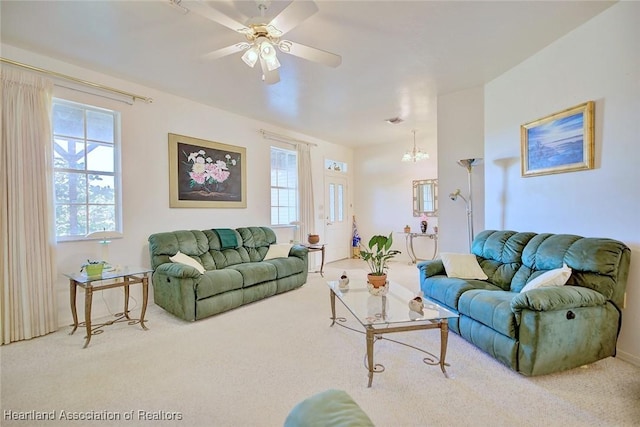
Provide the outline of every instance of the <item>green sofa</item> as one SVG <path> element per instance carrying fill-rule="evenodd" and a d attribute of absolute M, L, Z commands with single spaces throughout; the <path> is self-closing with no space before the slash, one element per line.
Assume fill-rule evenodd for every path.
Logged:
<path fill-rule="evenodd" d="M 472 244 L 472 252 L 488 278 L 483 280 L 448 277 L 442 260 L 418 262 L 421 289 L 425 296 L 443 304 L 460 315 L 449 323 L 451 329 L 513 370 L 527 376 L 541 375 L 573 368 L 615 355 L 630 261 L 630 249 L 622 242 L 604 238 L 588 238 L 565 234 L 540 234 L 525 232 L 487 230 L 478 234 Z M 571 268 L 571 274 L 565 285 L 538 288 L 521 292 L 527 283 L 548 271 L 562 268 L 563 264 Z"/>
<path fill-rule="evenodd" d="M 152 280 L 155 303 L 176 316 L 186 320 L 193 321 L 213 315 L 302 286 L 306 282 L 308 273 L 308 249 L 300 245 L 292 245 L 288 255 L 264 260 L 270 246 L 276 243 L 276 236 L 273 230 L 267 227 L 246 227 L 234 229 L 184 230 L 152 234 L 148 239 L 152 270 Z M 199 262 L 205 270 L 202 274 L 194 267 L 169 260 L 179 252 Z"/>

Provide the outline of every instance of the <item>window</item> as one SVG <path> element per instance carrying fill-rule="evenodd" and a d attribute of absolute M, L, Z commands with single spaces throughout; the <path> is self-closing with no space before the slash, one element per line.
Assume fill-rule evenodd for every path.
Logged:
<path fill-rule="evenodd" d="M 297 159 L 297 152 L 274 147 L 271 147 L 271 225 L 289 225 L 290 223 L 298 220 L 298 182 Z"/>
<path fill-rule="evenodd" d="M 118 112 L 62 100 L 53 99 L 53 148 L 55 219 L 55 226 L 57 241 L 76 240 L 94 231 L 121 231 L 120 183 L 119 162 L 119 142 L 120 136 Z"/>

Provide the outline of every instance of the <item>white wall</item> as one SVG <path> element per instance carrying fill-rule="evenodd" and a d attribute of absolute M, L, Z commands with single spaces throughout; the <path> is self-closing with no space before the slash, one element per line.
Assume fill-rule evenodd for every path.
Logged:
<path fill-rule="evenodd" d="M 638 221 L 640 209 L 640 167 L 640 48 L 640 2 L 620 2 L 495 80 L 485 87 L 486 227 L 538 232 L 571 233 L 585 236 L 614 238 L 625 242 L 632 250 L 631 270 L 627 288 L 627 308 L 623 310 L 623 323 L 618 345 L 618 355 L 622 358 L 640 364 L 640 273 L 640 226 Z M 525 178 L 520 177 L 520 125 L 589 100 L 595 100 L 595 166 L 593 170 Z"/>
<path fill-rule="evenodd" d="M 406 141 L 355 149 L 355 192 L 354 201 L 356 209 L 356 217 L 359 233 L 362 238 L 361 244 L 365 245 L 373 235 L 394 233 L 394 241 L 393 248 L 403 252 L 393 261 L 402 262 L 409 262 L 404 234 L 401 234 L 405 225 L 409 225 L 414 232 L 420 231 L 420 217 L 413 217 L 413 204 L 412 181 L 417 180 L 438 178 L 437 161 L 438 156 L 434 131 L 432 135 L 422 136 L 420 130 L 416 133 L 417 146 L 429 153 L 430 158 L 416 163 L 401 161 L 403 154 L 413 146 L 413 136 L 407 127 Z M 434 242 L 427 238 L 414 239 L 414 248 L 417 256 L 421 258 L 431 258 L 434 248 Z M 433 226 L 438 224 L 438 217 L 429 217 L 428 233 L 433 233 Z M 442 194 L 440 190 L 439 203 L 442 203 Z M 419 275 L 416 269 L 416 282 Z"/>
<path fill-rule="evenodd" d="M 459 188 L 464 197 L 469 196 L 468 171 L 456 163 L 459 159 L 483 158 L 484 144 L 484 93 L 482 88 L 474 88 L 440 96 L 438 100 L 438 165 L 440 184 L 440 248 L 442 252 L 469 252 L 466 206 L 461 197 L 453 202 L 448 195 Z M 484 162 L 472 169 L 473 213 L 474 235 L 484 229 Z"/>
<path fill-rule="evenodd" d="M 269 226 L 270 220 L 270 146 L 277 143 L 263 139 L 258 131 L 262 128 L 318 144 L 312 151 L 314 189 L 316 209 L 322 206 L 324 157 L 351 162 L 353 158 L 352 150 L 304 135 L 294 133 L 152 89 L 3 44 L 2 57 L 153 98 L 153 104 L 136 103 L 132 106 L 116 101 L 55 86 L 54 96 L 120 111 L 122 124 L 122 165 L 124 238 L 112 241 L 109 250 L 109 261 L 115 264 L 150 266 L 147 237 L 152 233 L 182 229 L 201 229 L 217 227 Z M 169 208 L 168 175 L 168 132 L 247 147 L 247 209 L 199 209 Z M 100 257 L 101 251 L 97 242 L 68 242 L 58 244 L 56 248 L 58 275 L 56 285 L 60 326 L 67 325 L 71 322 L 68 281 L 61 273 L 78 270 L 84 259 Z M 93 313 L 97 316 L 121 311 L 122 296 L 111 290 L 94 295 Z M 278 231 L 279 238 L 288 241 L 292 236 L 291 228 Z M 78 297 L 79 316 L 83 317 L 82 293 Z M 141 293 L 134 287 L 131 294 L 139 301 Z M 313 253 L 314 263 L 319 255 Z"/>

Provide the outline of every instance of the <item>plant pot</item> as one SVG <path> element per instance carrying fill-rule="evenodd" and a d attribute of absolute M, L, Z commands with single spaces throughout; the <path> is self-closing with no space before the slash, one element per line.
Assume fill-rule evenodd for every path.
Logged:
<path fill-rule="evenodd" d="M 386 284 L 387 276 L 386 274 L 380 275 L 367 274 L 367 278 L 369 283 L 375 288 L 383 287 Z"/>
<path fill-rule="evenodd" d="M 308 236 L 308 240 L 309 244 L 317 244 L 320 240 L 320 238 L 318 234 L 309 234 Z"/>
<path fill-rule="evenodd" d="M 99 264 L 90 264 L 85 266 L 85 269 L 87 276 L 101 276 L 103 271 L 104 266 L 105 265 L 101 263 Z"/>

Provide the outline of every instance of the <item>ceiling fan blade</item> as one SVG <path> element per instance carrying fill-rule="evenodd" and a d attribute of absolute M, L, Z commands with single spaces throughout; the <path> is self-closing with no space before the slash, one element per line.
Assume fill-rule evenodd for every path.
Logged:
<path fill-rule="evenodd" d="M 217 59 L 236 53 L 243 51 L 250 47 L 248 43 L 242 42 L 213 51 L 203 55 L 200 57 L 204 60 L 213 60 Z"/>
<path fill-rule="evenodd" d="M 340 65 L 342 61 L 342 56 L 322 50 L 286 40 L 282 40 L 278 46 L 283 53 L 288 53 L 308 60 L 326 65 L 334 68 Z"/>
<path fill-rule="evenodd" d="M 263 81 L 267 84 L 274 84 L 279 82 L 280 80 L 278 69 L 275 69 L 271 71 L 268 70 L 267 65 L 264 59 L 260 58 L 261 67 L 263 72 Z"/>
<path fill-rule="evenodd" d="M 180 4 L 188 8 L 189 10 L 194 12 L 209 19 L 235 31 L 242 33 L 251 32 L 251 30 L 244 24 L 209 6 L 202 0 L 183 0 Z"/>
<path fill-rule="evenodd" d="M 314 14 L 319 10 L 315 2 L 311 1 L 294 1 L 287 7 L 269 23 L 269 25 L 275 27 L 280 33 L 278 37 L 286 33 Z"/>

